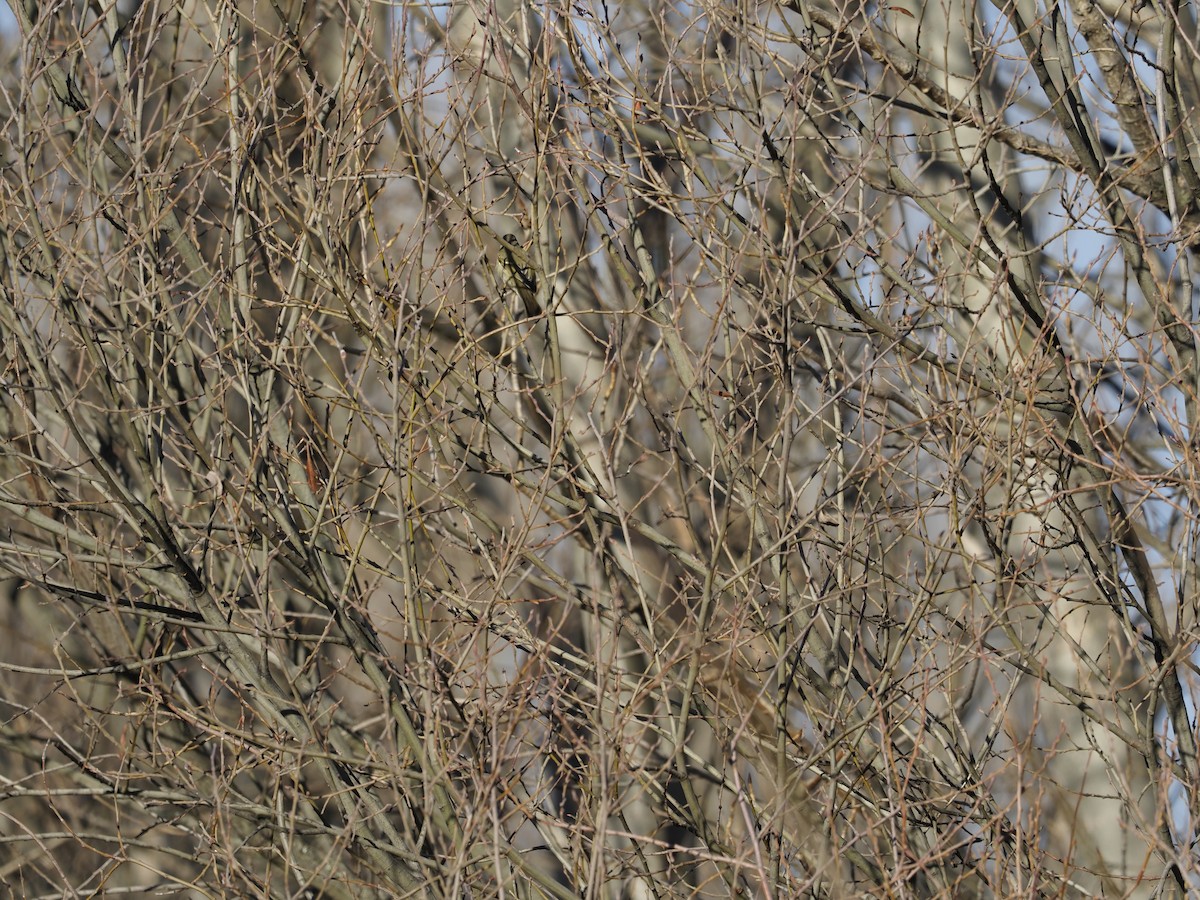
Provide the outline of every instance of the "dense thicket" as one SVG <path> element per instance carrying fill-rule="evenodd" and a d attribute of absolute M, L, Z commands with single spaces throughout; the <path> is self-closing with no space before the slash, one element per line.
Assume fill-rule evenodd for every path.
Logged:
<path fill-rule="evenodd" d="M 1181 897 L 1197 884 L 1196 607 L 1200 521 L 1197 252 L 1200 237 L 1200 37 L 1194 5 L 1079 0 L 703 3 L 484 0 L 38 3 L 15 5 L 0 77 L 0 611 L 0 880 L 18 896 L 525 897 Z"/>

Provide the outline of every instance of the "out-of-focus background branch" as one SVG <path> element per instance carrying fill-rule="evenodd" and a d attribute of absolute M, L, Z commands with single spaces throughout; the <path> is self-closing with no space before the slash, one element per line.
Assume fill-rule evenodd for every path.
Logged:
<path fill-rule="evenodd" d="M 1200 512 L 1194 428 L 1200 379 L 1193 266 L 1200 221 L 1197 24 L 1191 7 L 1105 3 L 588 3 L 27 3 L 0 29 L 0 611 L 8 636 L 0 660 L 0 879 L 14 896 L 529 897 L 1186 897 L 1197 888 L 1196 608 Z"/>

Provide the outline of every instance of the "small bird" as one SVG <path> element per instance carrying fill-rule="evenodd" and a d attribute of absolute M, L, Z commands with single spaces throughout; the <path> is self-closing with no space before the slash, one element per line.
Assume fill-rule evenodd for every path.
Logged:
<path fill-rule="evenodd" d="M 504 287 L 514 290 L 522 301 L 528 316 L 533 319 L 540 315 L 541 311 L 537 298 L 537 281 L 533 272 L 518 260 L 516 254 L 525 255 L 515 234 L 505 234 L 500 260 Z"/>

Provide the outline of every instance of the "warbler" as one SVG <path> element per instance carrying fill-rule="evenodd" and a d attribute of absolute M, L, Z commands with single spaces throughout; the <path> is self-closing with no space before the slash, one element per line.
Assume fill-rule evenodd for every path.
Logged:
<path fill-rule="evenodd" d="M 502 277 L 502 283 L 505 288 L 514 290 L 520 298 L 530 319 L 537 317 L 541 312 L 537 297 L 537 282 L 535 274 L 517 259 L 517 253 L 524 254 L 516 235 L 510 233 L 504 236 L 504 245 L 501 250 L 500 266 Z"/>

